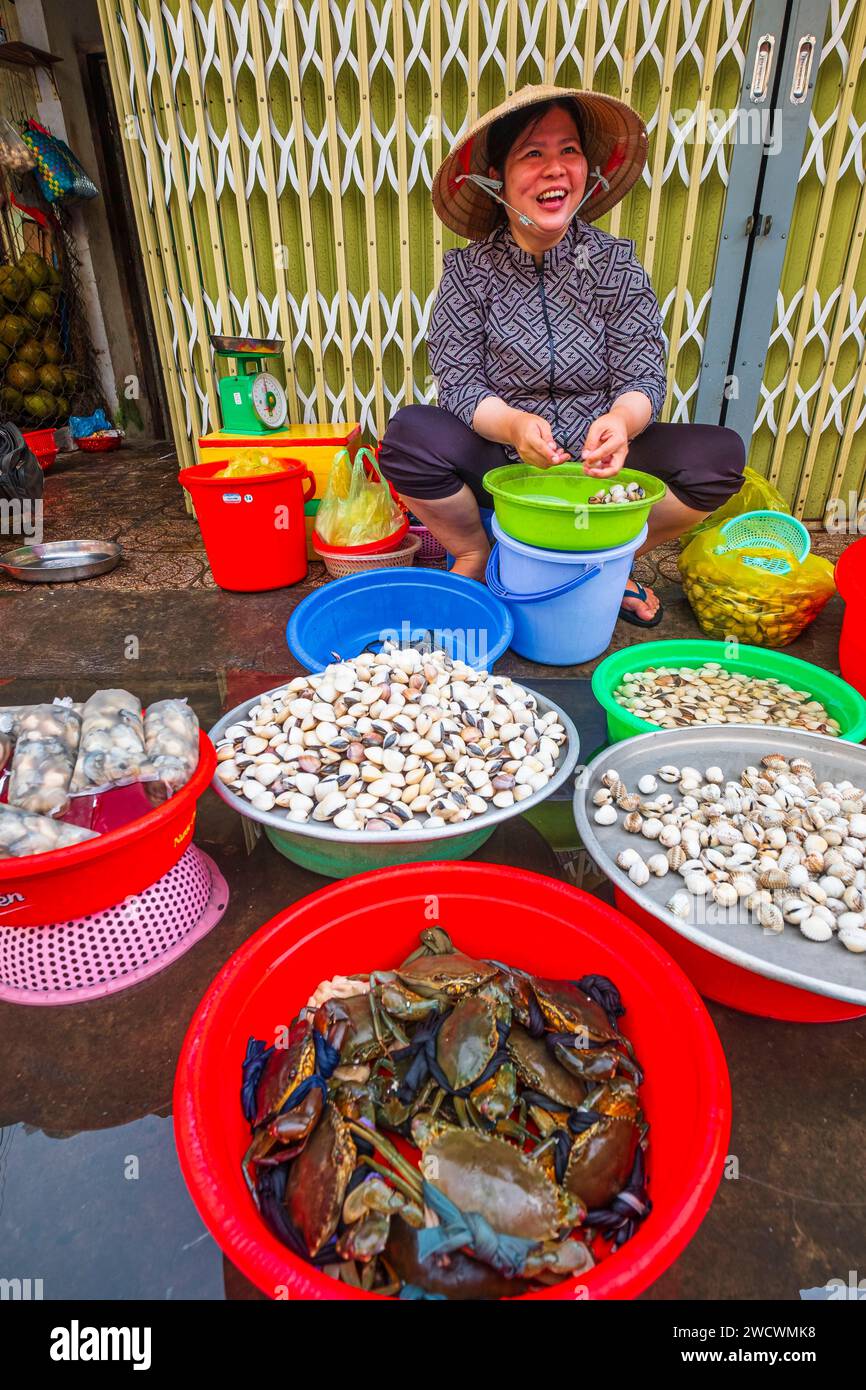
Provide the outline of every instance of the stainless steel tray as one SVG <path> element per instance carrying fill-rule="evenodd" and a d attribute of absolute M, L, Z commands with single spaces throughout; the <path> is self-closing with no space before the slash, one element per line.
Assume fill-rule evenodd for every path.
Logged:
<path fill-rule="evenodd" d="M 827 736 L 751 726 L 711 727 L 652 732 L 619 743 L 596 755 L 579 778 L 574 800 L 575 820 L 585 847 L 602 872 L 635 903 L 696 945 L 756 974 L 822 995 L 866 1006 L 866 954 L 852 954 L 836 941 L 817 943 L 807 940 L 795 926 L 787 926 L 780 935 L 767 933 L 742 909 L 723 909 L 712 901 L 698 907 L 702 920 L 678 918 L 665 907 L 668 899 L 683 886 L 680 876 L 673 871 L 638 888 L 616 864 L 616 855 L 625 847 L 635 848 L 645 858 L 658 849 L 654 842 L 622 830 L 622 814 L 617 825 L 601 826 L 593 820 L 592 794 L 600 788 L 603 772 L 613 768 L 632 791 L 643 774 L 655 774 L 665 764 L 694 766 L 702 771 L 708 766 L 719 765 L 727 779 L 737 780 L 743 769 L 770 752 L 805 756 L 812 762 L 819 779 L 848 780 L 866 787 L 866 748 Z"/>
<path fill-rule="evenodd" d="M 467 835 L 496 825 L 537 805 L 549 797 L 571 774 L 577 762 L 579 750 L 579 735 L 573 722 L 560 707 L 535 692 L 541 713 L 555 710 L 568 735 L 552 777 L 544 788 L 510 807 L 495 809 L 454 825 L 426 828 L 420 818 L 401 831 L 357 831 L 341 830 L 326 823 L 291 821 L 281 812 L 257 812 L 248 799 L 235 793 L 215 775 L 211 785 L 219 796 L 240 815 L 283 833 L 314 839 L 357 845 L 388 845 L 425 843 Z M 246 701 L 221 718 L 208 735 L 215 744 L 223 737 L 226 729 L 246 718 L 248 711 L 266 695 L 284 688 L 285 683 Z M 521 687 L 531 691 L 531 686 L 520 680 Z"/>
<path fill-rule="evenodd" d="M 123 553 L 120 545 L 112 542 L 88 540 L 71 540 L 19 547 L 0 556 L 0 568 L 17 580 L 32 583 L 51 583 L 70 582 L 92 578 L 111 571 L 118 565 Z"/>

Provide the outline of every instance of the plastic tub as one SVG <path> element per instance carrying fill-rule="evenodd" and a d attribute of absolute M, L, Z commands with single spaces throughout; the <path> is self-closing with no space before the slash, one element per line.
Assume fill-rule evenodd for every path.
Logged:
<path fill-rule="evenodd" d="M 651 875 L 646 884 L 636 885 L 616 860 L 623 848 L 634 848 L 646 859 L 652 842 L 626 832 L 621 821 L 603 826 L 595 820 L 594 794 L 601 788 L 603 775 L 613 769 L 628 788 L 635 788 L 643 775 L 656 774 L 663 764 L 704 768 L 716 763 L 726 780 L 738 780 L 742 770 L 772 749 L 787 758 L 798 756 L 811 760 L 818 781 L 848 779 L 858 786 L 866 785 L 866 749 L 839 739 L 794 730 L 778 729 L 770 743 L 766 728 L 742 725 L 733 736 L 724 725 L 654 731 L 601 751 L 587 764 L 574 792 L 574 821 L 586 852 L 613 886 L 619 907 L 655 937 L 706 996 L 746 1013 L 796 1022 L 829 1022 L 866 1015 L 866 978 L 862 956 L 848 951 L 838 942 L 814 943 L 790 925 L 778 935 L 763 931 L 742 903 L 726 909 L 710 900 L 693 899 L 686 919 L 675 916 L 668 906 L 671 895 L 683 887 L 679 874 Z"/>
<path fill-rule="evenodd" d="M 25 442 L 37 459 L 44 473 L 49 471 L 55 462 L 57 453 L 56 434 L 54 427 L 43 430 L 24 432 L 23 437 Z"/>
<path fill-rule="evenodd" d="M 126 825 L 79 844 L 48 853 L 17 859 L 0 859 L 0 926 L 36 926 L 51 925 L 103 910 L 152 885 L 179 860 L 193 837 L 197 802 L 213 778 L 216 765 L 215 750 L 206 735 L 201 732 L 199 765 L 190 781 L 165 803 Z"/>
<path fill-rule="evenodd" d="M 625 890 L 615 887 L 614 894 L 617 907 L 653 937 L 687 975 L 701 995 L 742 1012 L 775 1020 L 806 1023 L 838 1022 L 863 1017 L 866 1011 L 856 1006 L 757 975 L 721 957 L 712 955 L 700 946 L 682 936 L 665 922 L 636 903 Z"/>
<path fill-rule="evenodd" d="M 460 659 L 475 669 L 490 669 L 508 648 L 513 632 L 513 622 L 505 606 L 477 582 L 440 571 L 402 569 L 394 571 L 379 570 L 342 579 L 314 591 L 295 608 L 285 631 L 290 653 L 309 671 L 321 671 L 338 656 L 349 659 L 368 649 L 378 650 L 387 637 L 405 644 L 433 635 L 433 646 L 444 648 L 452 658 Z"/>
<path fill-rule="evenodd" d="M 538 707 L 542 714 L 554 708 L 566 732 L 566 741 L 561 750 L 551 779 L 542 789 L 509 807 L 492 809 L 463 823 L 427 828 L 419 820 L 398 831 L 344 831 L 324 822 L 293 823 L 278 811 L 260 812 L 215 776 L 213 786 L 218 795 L 240 815 L 261 824 L 268 839 L 280 853 L 302 867 L 326 876 L 340 878 L 374 869 L 424 861 L 466 858 L 482 846 L 501 822 L 529 811 L 552 795 L 571 775 L 579 754 L 579 736 L 572 720 L 557 706 L 537 694 Z M 226 714 L 209 733 L 216 744 L 227 728 L 245 718 L 248 710 L 262 698 L 260 694 Z"/>
<path fill-rule="evenodd" d="M 612 636 L 635 553 L 646 537 L 646 527 L 628 542 L 608 550 L 589 552 L 554 551 L 525 544 L 508 536 L 497 518 L 492 525 L 496 541 L 488 562 L 486 577 L 489 591 L 507 605 L 514 623 L 513 650 L 527 659 L 544 665 L 571 666 L 591 659 L 605 650 Z"/>
<path fill-rule="evenodd" d="M 627 674 L 663 665 L 695 667 L 712 660 L 728 669 L 763 678 L 775 678 L 796 688 L 809 690 L 841 725 L 841 739 L 858 744 L 866 739 L 866 698 L 840 678 L 812 664 L 778 651 L 742 644 L 735 658 L 728 655 L 728 643 L 705 640 L 651 642 L 625 648 L 610 655 L 596 668 L 592 678 L 592 692 L 606 711 L 610 743 L 655 730 L 659 727 L 626 710 L 614 700 L 613 694 Z"/>
<path fill-rule="evenodd" d="M 285 472 L 245 478 L 219 478 L 212 476 L 226 466 L 224 462 L 214 461 L 193 466 L 180 472 L 178 480 L 191 496 L 215 582 L 220 588 L 240 592 L 257 592 L 289 586 L 306 577 L 307 569 L 304 505 L 311 498 L 316 483 L 303 462 L 285 458 Z"/>
<path fill-rule="evenodd" d="M 650 508 L 664 497 L 666 489 L 663 483 L 648 474 L 625 468 L 612 480 L 586 476 L 580 463 L 565 463 L 543 470 L 524 464 L 505 465 L 484 474 L 483 486 L 494 498 L 496 517 L 504 532 L 515 539 L 539 548 L 563 551 L 585 551 L 617 547 L 634 539 L 646 524 Z M 647 495 L 640 502 L 589 504 L 588 497 L 614 483 L 638 482 Z"/>
<path fill-rule="evenodd" d="M 632 1238 L 588 1273 L 526 1297 L 533 1299 L 632 1298 L 648 1287 L 682 1252 L 706 1215 L 721 1177 L 730 1131 L 730 1086 L 723 1052 L 712 1022 L 692 985 L 656 944 L 618 912 L 580 890 L 533 873 L 504 866 L 431 864 L 364 875 L 301 899 L 262 927 L 223 967 L 195 1012 L 182 1049 L 175 1079 L 173 1111 L 180 1167 L 201 1217 L 227 1257 L 269 1297 L 339 1300 L 377 1297 L 331 1279 L 294 1255 L 270 1233 L 254 1207 L 240 1169 L 250 1135 L 239 1104 L 239 1071 L 249 1036 L 273 1037 L 275 1025 L 287 1023 L 322 978 L 394 965 L 416 947 L 432 894 L 441 920 L 461 950 L 557 978 L 600 972 L 614 979 L 628 1008 L 623 1024 L 647 1073 L 641 1096 L 651 1128 L 647 1167 L 653 1210 Z"/>
<path fill-rule="evenodd" d="M 417 537 L 410 535 L 395 549 L 364 555 L 351 554 L 344 549 L 333 550 L 322 543 L 314 531 L 313 538 L 313 547 L 317 558 L 321 559 L 329 575 L 338 579 L 365 572 L 411 567 L 421 546 L 421 542 Z"/>
<path fill-rule="evenodd" d="M 866 695 L 866 537 L 849 545 L 841 555 L 835 567 L 835 580 L 839 594 L 846 603 L 839 644 L 839 656 L 840 668 L 845 679 L 861 693 Z"/>
<path fill-rule="evenodd" d="M 390 552 L 398 548 L 409 530 L 409 522 L 408 515 L 404 514 L 398 527 L 384 538 L 358 546 L 340 546 L 332 545 L 324 540 L 316 529 L 313 533 L 313 543 L 319 553 L 327 553 L 335 556 L 362 557 Z"/>

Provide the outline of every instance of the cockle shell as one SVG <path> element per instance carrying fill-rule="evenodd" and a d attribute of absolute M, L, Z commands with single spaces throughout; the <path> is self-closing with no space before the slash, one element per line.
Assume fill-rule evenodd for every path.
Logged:
<path fill-rule="evenodd" d="M 829 940 L 833 935 L 832 927 L 821 918 L 814 915 L 808 915 L 799 922 L 799 928 L 804 937 L 812 941 L 819 942 Z"/>
<path fill-rule="evenodd" d="M 691 902 L 688 894 L 681 891 L 674 894 L 668 901 L 666 905 L 669 911 L 675 916 L 682 919 L 687 919 L 691 913 Z"/>

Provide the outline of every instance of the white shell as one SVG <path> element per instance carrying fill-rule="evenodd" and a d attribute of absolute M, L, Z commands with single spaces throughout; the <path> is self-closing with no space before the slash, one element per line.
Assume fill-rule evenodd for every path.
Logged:
<path fill-rule="evenodd" d="M 756 915 L 761 926 L 767 931 L 778 933 L 784 929 L 784 919 L 781 910 L 774 903 L 765 903 L 758 907 Z"/>
<path fill-rule="evenodd" d="M 707 782 L 719 785 L 723 784 L 725 779 L 724 774 L 721 768 L 717 766 L 711 766 L 705 770 L 704 776 Z"/>
<path fill-rule="evenodd" d="M 656 791 L 658 784 L 656 778 L 649 774 L 641 777 L 637 784 L 639 791 L 644 794 L 648 794 Z"/>
<path fill-rule="evenodd" d="M 800 931 L 807 939 L 818 942 L 829 940 L 833 934 L 832 927 L 821 918 L 811 914 L 799 922 Z"/>
<path fill-rule="evenodd" d="M 666 905 L 669 911 L 674 915 L 682 919 L 689 918 L 691 911 L 691 902 L 688 894 L 681 891 L 675 893 L 668 901 Z"/>
<path fill-rule="evenodd" d="M 726 908 L 734 906 L 738 900 L 738 893 L 736 887 L 731 882 L 721 882 L 714 885 L 712 891 L 712 895 L 716 903 Z"/>
<path fill-rule="evenodd" d="M 673 783 L 679 781 L 681 774 L 679 769 L 672 765 L 666 765 L 658 770 L 658 775 L 664 782 Z"/>
<path fill-rule="evenodd" d="M 618 853 L 616 857 L 616 862 L 619 867 L 625 871 L 628 871 L 632 864 L 639 860 L 640 856 L 636 850 L 632 848 L 625 848 Z"/>
<path fill-rule="evenodd" d="M 839 931 L 838 938 L 841 943 L 850 951 L 856 953 L 861 953 L 866 951 L 866 929 L 862 928 L 847 928 Z"/>
<path fill-rule="evenodd" d="M 661 877 L 668 873 L 670 866 L 666 855 L 659 853 L 651 856 L 646 862 L 650 873 L 657 877 Z"/>
<path fill-rule="evenodd" d="M 614 806 L 608 803 L 599 807 L 594 814 L 594 821 L 601 825 L 611 825 L 616 823 L 618 819 L 618 814 Z"/>
<path fill-rule="evenodd" d="M 656 817 L 649 817 L 643 821 L 641 828 L 641 834 L 648 839 L 658 839 L 663 829 L 663 824 L 661 820 Z"/>
<path fill-rule="evenodd" d="M 629 867 L 628 874 L 631 881 L 638 886 L 642 886 L 648 882 L 650 875 L 650 871 L 646 863 L 639 858 Z"/>
<path fill-rule="evenodd" d="M 866 925 L 866 917 L 862 912 L 856 911 L 847 911 L 840 914 L 837 919 L 837 926 L 839 931 L 862 930 Z"/>
<path fill-rule="evenodd" d="M 687 891 L 694 896 L 704 896 L 712 891 L 713 884 L 706 874 L 699 872 L 691 872 L 685 876 L 684 880 Z"/>

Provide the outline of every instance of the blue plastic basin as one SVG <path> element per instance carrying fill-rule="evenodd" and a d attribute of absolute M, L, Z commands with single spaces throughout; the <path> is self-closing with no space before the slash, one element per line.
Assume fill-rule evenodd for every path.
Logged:
<path fill-rule="evenodd" d="M 406 569 L 368 571 L 329 583 L 311 594 L 296 607 L 287 625 L 286 638 L 290 652 L 309 671 L 320 671 L 337 658 L 350 659 L 366 649 L 377 651 L 388 638 L 404 645 L 429 638 L 435 647 L 443 647 L 452 658 L 458 659 L 475 669 L 490 669 L 510 646 L 514 623 L 505 605 L 478 582 L 438 570 Z"/>

